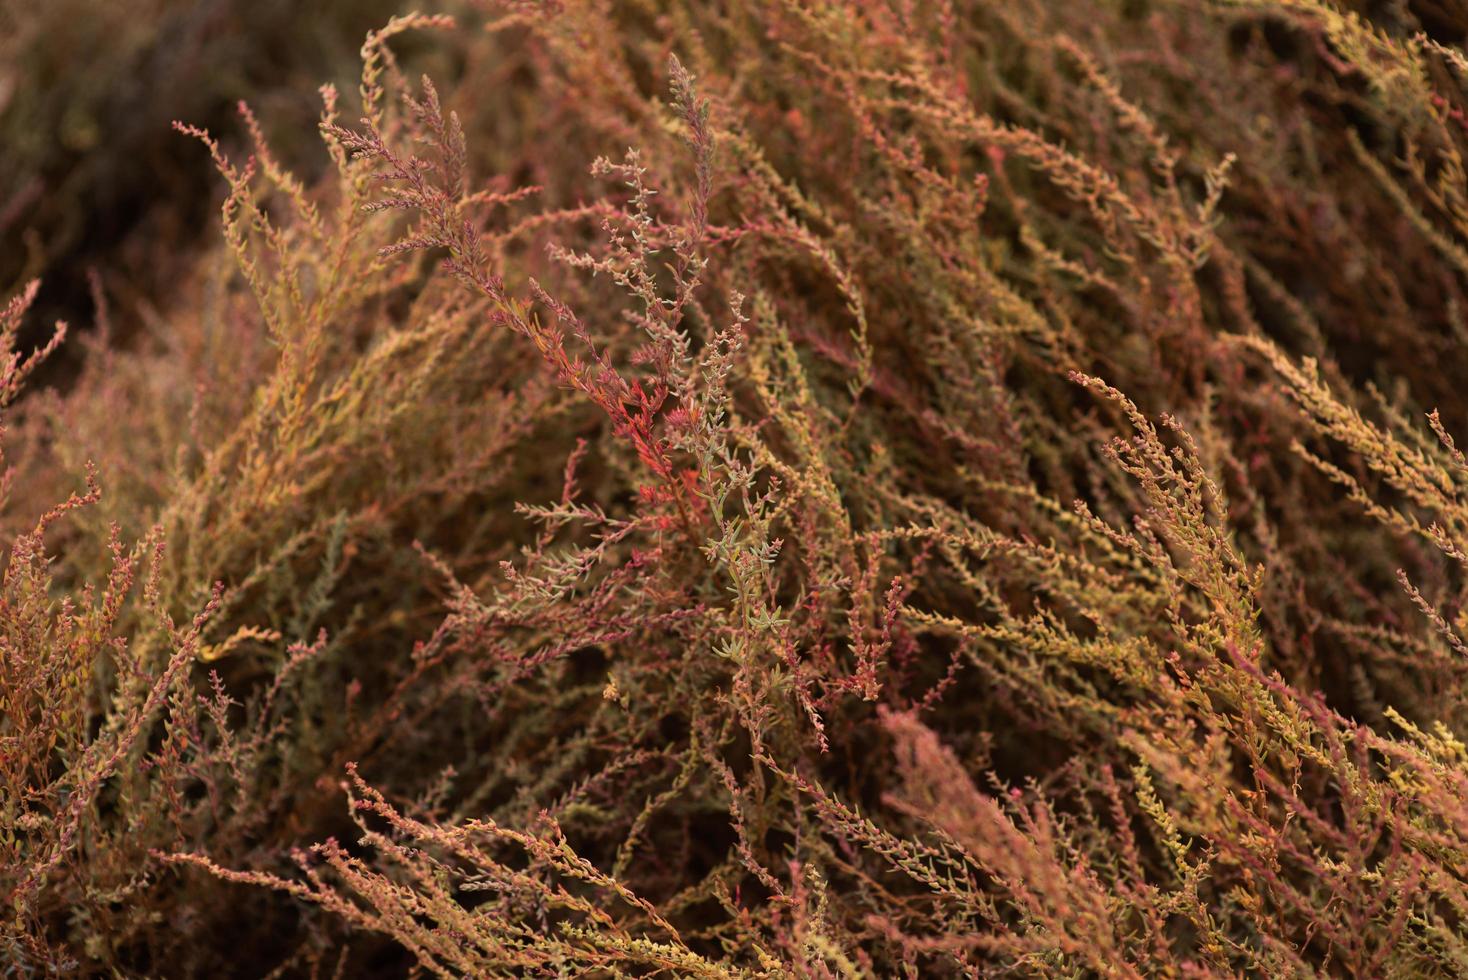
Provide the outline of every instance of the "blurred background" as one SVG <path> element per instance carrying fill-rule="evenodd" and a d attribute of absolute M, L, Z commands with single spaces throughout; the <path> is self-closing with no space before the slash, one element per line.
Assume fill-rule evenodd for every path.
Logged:
<path fill-rule="evenodd" d="M 230 146 L 242 131 L 234 107 L 243 98 L 255 108 L 279 156 L 308 180 L 327 163 L 314 129 L 321 108 L 316 90 L 327 81 L 350 93 L 360 73 L 359 49 L 365 34 L 404 7 L 400 0 L 14 0 L 0 0 L 0 295 L 10 295 L 21 282 L 40 276 L 43 290 L 27 326 L 39 336 L 60 318 L 80 330 L 94 320 L 91 275 L 102 276 L 121 339 L 149 306 L 201 237 L 213 244 L 222 184 L 197 141 L 171 130 L 175 118 L 210 130 Z M 66 345 L 46 368 L 53 384 L 74 368 L 75 345 Z"/>

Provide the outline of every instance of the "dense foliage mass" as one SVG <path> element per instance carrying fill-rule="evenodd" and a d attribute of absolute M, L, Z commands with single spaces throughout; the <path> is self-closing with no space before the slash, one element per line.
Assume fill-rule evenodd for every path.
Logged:
<path fill-rule="evenodd" d="M 22 386 L 67 332 L 31 351 L 33 280 L 0 306 L 4 561 L 0 602 L 0 958 L 19 975 L 926 977 L 1465 976 L 1468 964 L 1468 461 L 1453 440 L 1468 431 L 1468 14 L 1432 0 L 1331 7 L 1326 0 L 569 0 L 457 5 L 391 19 L 362 45 L 359 92 L 322 87 L 317 165 L 287 166 L 268 115 L 242 103 L 228 133 L 177 122 L 220 172 L 222 244 L 173 253 L 157 302 L 130 304 L 126 343 L 114 332 L 115 277 L 95 276 L 96 325 L 64 339 L 82 366 L 59 386 Z M 403 45 L 430 52 L 438 77 L 410 72 Z"/>

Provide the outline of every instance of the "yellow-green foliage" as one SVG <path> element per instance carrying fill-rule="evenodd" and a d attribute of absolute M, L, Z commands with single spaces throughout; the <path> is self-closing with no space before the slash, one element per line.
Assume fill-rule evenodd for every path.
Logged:
<path fill-rule="evenodd" d="M 23 973 L 527 976 L 1454 976 L 1468 974 L 1467 568 L 1468 460 L 1464 459 L 1468 221 L 1465 20 L 1430 4 L 1352 10 L 1312 0 L 567 2 L 452 4 L 393 19 L 365 39 L 358 92 L 321 88 L 319 179 L 281 162 L 262 112 L 244 105 L 230 134 L 177 123 L 221 174 L 220 246 L 180 257 L 155 303 L 129 303 L 135 337 L 115 338 L 105 269 L 79 373 L 58 390 L 19 387 L 59 340 L 30 356 L 16 338 L 36 288 L 20 285 L 0 322 L 9 551 L 0 588 L 0 860 L 7 900 L 0 952 Z M 437 78 L 404 70 L 408 43 L 436 53 Z"/>

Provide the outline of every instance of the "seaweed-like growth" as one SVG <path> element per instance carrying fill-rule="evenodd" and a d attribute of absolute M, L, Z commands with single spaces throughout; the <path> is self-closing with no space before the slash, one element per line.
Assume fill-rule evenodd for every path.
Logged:
<path fill-rule="evenodd" d="M 658 3 L 486 3 L 400 16 L 366 37 L 356 96 L 323 86 L 318 178 L 278 153 L 265 101 L 240 106 L 235 136 L 176 124 L 204 145 L 224 183 L 220 247 L 182 260 L 168 302 L 115 338 L 112 277 L 93 279 L 99 323 L 65 389 L 19 391 L 41 357 L 16 354 L 31 287 L 3 307 L 0 406 L 8 425 L 0 599 L 0 878 L 7 896 L 3 954 L 24 972 L 105 975 L 769 976 L 1434 976 L 1466 973 L 1468 465 L 1460 448 L 1468 296 L 1464 24 L 1433 4 L 1339 7 L 1313 1 Z M 414 51 L 446 52 L 432 77 L 410 69 Z"/>

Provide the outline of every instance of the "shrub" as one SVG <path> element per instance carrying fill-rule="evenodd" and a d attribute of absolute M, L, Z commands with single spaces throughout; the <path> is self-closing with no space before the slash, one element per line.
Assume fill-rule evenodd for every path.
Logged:
<path fill-rule="evenodd" d="M 6 953 L 24 972 L 687 976 L 1457 975 L 1468 971 L 1468 750 L 1462 745 L 1468 465 L 1450 433 L 1463 422 L 1465 60 L 1446 14 L 1400 5 L 1369 16 L 1311 1 L 755 3 L 526 4 L 396 18 L 367 38 L 356 108 L 326 86 L 320 132 L 331 169 L 318 184 L 293 177 L 242 105 L 243 156 L 187 122 L 223 177 L 222 248 L 195 259 L 138 345 L 91 334 L 81 375 L 63 392 L 16 392 L 40 359 L 13 353 L 32 288 L 4 309 L 8 558 L 1 587 Z M 459 66 L 452 88 L 406 77 L 392 46 L 410 31 L 438 36 Z"/>

